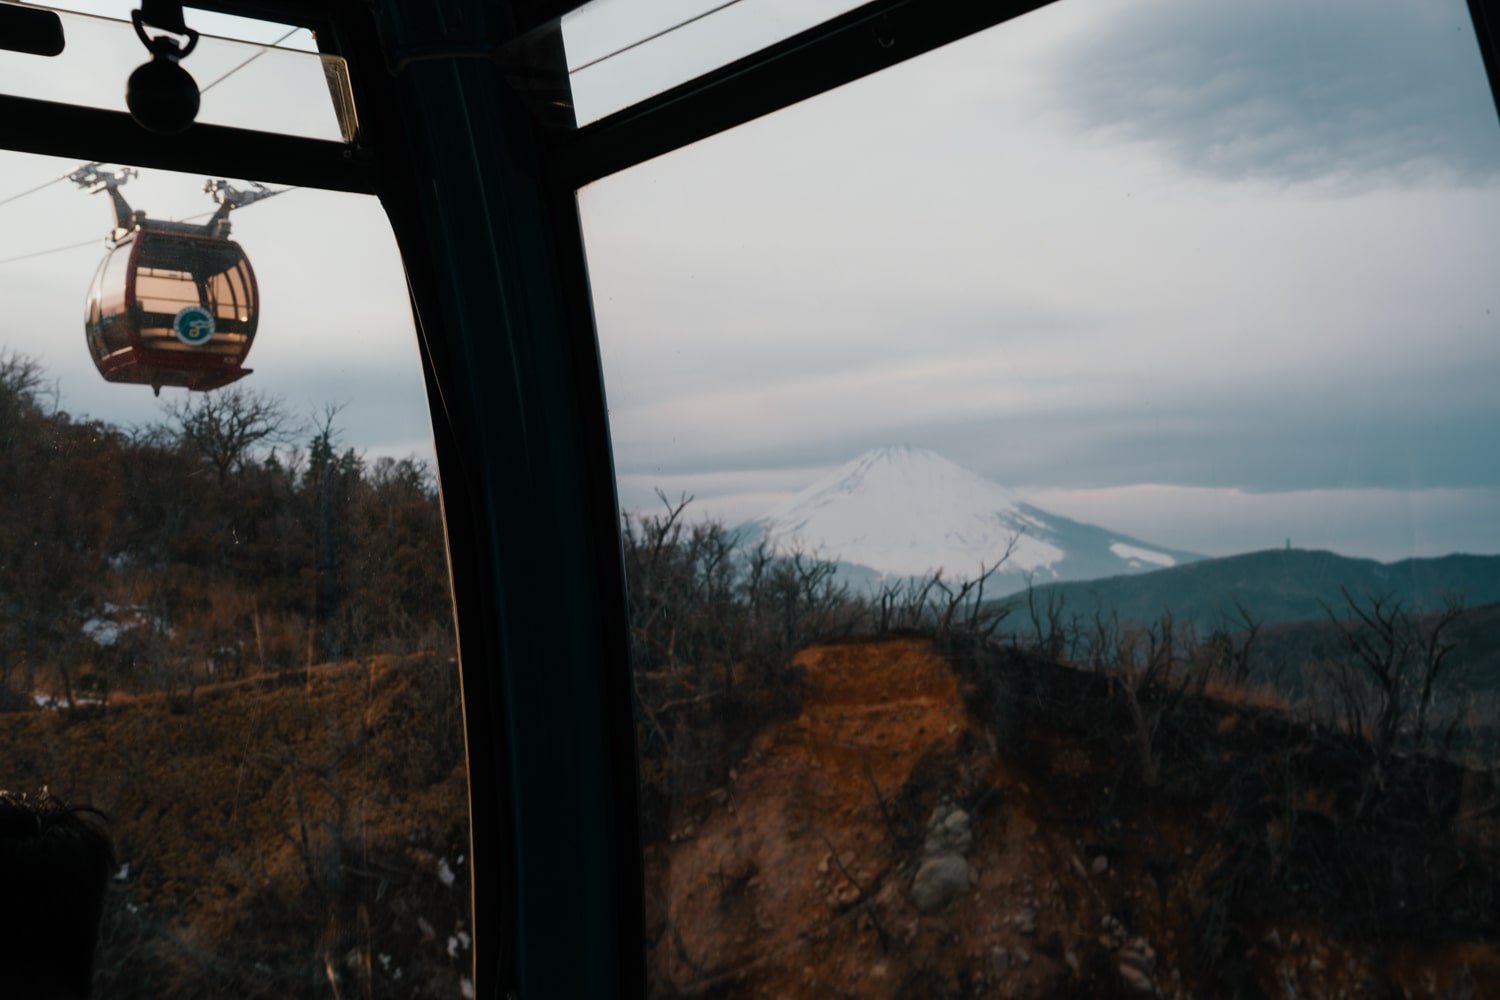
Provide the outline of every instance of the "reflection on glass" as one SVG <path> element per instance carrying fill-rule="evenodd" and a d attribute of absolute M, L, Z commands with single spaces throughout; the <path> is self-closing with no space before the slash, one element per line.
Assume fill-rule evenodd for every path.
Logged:
<path fill-rule="evenodd" d="M 1491 262 L 1500 258 L 1500 138 L 1464 3 L 1381 9 L 1277 1 L 1249 8 L 1157 1 L 1059 5 L 593 185 L 581 194 L 625 525 L 653 990 L 657 996 L 1133 996 L 1485 994 L 1498 990 L 1497 659 L 1500 642 L 1499 318 Z"/>

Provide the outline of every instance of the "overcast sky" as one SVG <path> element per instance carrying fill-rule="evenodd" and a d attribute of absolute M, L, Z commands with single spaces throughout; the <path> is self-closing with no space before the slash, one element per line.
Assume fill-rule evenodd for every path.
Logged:
<path fill-rule="evenodd" d="M 1219 554 L 1285 542 L 1390 558 L 1455 550 L 1500 552 L 1499 391 L 1500 132 L 1463 2 L 1267 1 L 1245 6 L 1172 0 L 1071 0 L 591 186 L 581 195 L 624 503 L 648 505 L 653 487 L 696 494 L 701 509 L 733 521 L 750 516 L 872 445 L 904 441 L 933 447 L 1053 510 L 1169 545 Z"/>
<path fill-rule="evenodd" d="M 624 505 L 647 506 L 654 488 L 696 494 L 701 515 L 750 518 L 870 446 L 901 441 L 933 447 L 1054 511 L 1175 547 L 1219 554 L 1284 543 L 1389 558 L 1456 550 L 1500 552 L 1499 392 L 1500 132 L 1462 0 L 1269 0 L 1237 5 L 1178 0 L 1065 0 L 1035 14 L 590 186 L 580 194 Z M 430 433 L 400 263 L 379 205 L 371 198 L 298 190 L 235 215 L 235 234 L 254 260 L 265 306 L 248 385 L 283 395 L 299 412 L 345 401 L 346 441 L 372 454 L 430 454 Z M 111 219 L 105 203 L 62 184 L 0 209 L 0 258 L 98 237 L 98 245 L 0 267 L 5 345 L 40 357 L 58 380 L 67 409 L 128 424 L 158 415 L 149 390 L 103 384 L 82 346 L 82 301 Z M 751 0 L 573 75 L 579 114 L 588 120 L 855 5 L 851 0 Z M 204 120 L 336 136 L 316 58 L 274 53 L 204 95 Z M 0 54 L 0 90 L 114 107 L 138 52 L 130 32 L 70 29 L 69 65 Z M 601 0 L 566 22 L 570 64 L 576 67 L 712 5 L 708 0 Z M 135 205 L 171 218 L 211 209 L 198 177 L 151 171 L 126 189 Z M 0 199 L 74 164 L 0 153 Z M 188 66 L 204 84 L 256 50 L 208 43 Z M 268 43 L 283 29 L 193 14 L 203 29 Z M 76 0 L 71 6 L 128 16 L 129 0 Z"/>

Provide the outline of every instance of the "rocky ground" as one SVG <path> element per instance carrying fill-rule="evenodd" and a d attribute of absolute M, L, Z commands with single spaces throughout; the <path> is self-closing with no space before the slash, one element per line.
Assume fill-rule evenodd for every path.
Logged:
<path fill-rule="evenodd" d="M 1207 736 L 1173 752 L 1206 781 L 1188 785 L 1168 766 L 1160 785 L 1144 790 L 1130 779 L 1130 745 L 1088 716 L 1094 699 L 1109 705 L 1110 691 L 1073 672 L 1049 684 L 1012 683 L 1003 713 L 981 694 L 972 666 L 958 670 L 925 639 L 812 647 L 799 656 L 805 692 L 799 715 L 764 732 L 724 786 L 678 810 L 670 835 L 647 849 L 651 979 L 656 996 L 886 997 L 1011 996 L 1500 996 L 1500 948 L 1493 933 L 1492 868 L 1476 882 L 1477 859 L 1493 858 L 1495 830 L 1468 824 L 1463 843 L 1440 852 L 1424 839 L 1416 886 L 1390 890 L 1374 875 L 1366 888 L 1413 910 L 1407 934 L 1338 914 L 1366 906 L 1342 868 L 1326 859 L 1313 869 L 1295 853 L 1324 841 L 1283 829 L 1291 816 L 1310 829 L 1340 808 L 1310 780 L 1297 788 L 1298 808 L 1250 822 L 1236 799 L 1215 794 L 1219 774 L 1260 773 L 1235 757 L 1286 745 L 1287 726 L 1250 708 L 1205 702 L 1192 717 Z M 1464 811 L 1493 791 L 1465 781 Z M 1467 874 L 1431 874 L 1454 856 Z M 1303 871 L 1328 873 L 1326 886 Z"/>

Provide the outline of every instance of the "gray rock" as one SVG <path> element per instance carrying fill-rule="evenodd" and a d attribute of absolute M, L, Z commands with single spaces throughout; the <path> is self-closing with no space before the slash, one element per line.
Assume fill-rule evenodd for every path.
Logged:
<path fill-rule="evenodd" d="M 1102 874 L 1107 870 L 1109 865 L 1108 860 L 1105 856 L 1099 855 L 1092 860 L 1091 867 L 1092 873 L 1096 875 Z"/>
<path fill-rule="evenodd" d="M 1135 967 L 1122 962 L 1117 967 L 1120 976 L 1128 989 L 1139 995 L 1152 995 L 1156 994 L 1156 988 L 1150 977 Z"/>
<path fill-rule="evenodd" d="M 1155 968 L 1156 956 L 1154 950 L 1143 938 L 1136 938 L 1127 946 L 1120 949 L 1118 953 L 1118 959 L 1124 965 L 1128 965 L 1148 975 L 1153 972 Z"/>
<path fill-rule="evenodd" d="M 971 847 L 973 840 L 971 818 L 964 810 L 945 804 L 937 808 L 929 818 L 928 829 L 923 848 L 923 855 L 930 856 L 945 853 L 967 854 Z"/>
<path fill-rule="evenodd" d="M 967 891 L 972 883 L 969 864 L 960 855 L 949 853 L 928 858 L 918 869 L 912 883 L 910 898 L 921 912 L 933 912 L 940 909 Z"/>
<path fill-rule="evenodd" d="M 1036 933 L 1038 915 L 1034 909 L 1028 908 L 1018 913 L 1014 919 L 1014 925 L 1017 931 L 1024 935 L 1031 935 Z"/>
<path fill-rule="evenodd" d="M 946 853 L 967 854 L 972 845 L 972 833 L 967 829 L 955 832 L 944 827 L 930 832 L 924 841 L 923 854 L 929 856 Z"/>

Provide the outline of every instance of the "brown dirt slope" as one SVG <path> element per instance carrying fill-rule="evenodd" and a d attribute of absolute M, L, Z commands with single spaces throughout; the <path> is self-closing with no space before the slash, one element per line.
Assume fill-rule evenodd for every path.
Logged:
<path fill-rule="evenodd" d="M 466 946 L 449 943 L 468 914 L 467 806 L 456 670 L 444 658 L 383 657 L 250 683 L 201 688 L 190 696 L 141 697 L 103 713 L 40 711 L 0 716 L 0 786 L 25 789 L 45 784 L 70 802 L 91 804 L 109 815 L 122 868 L 110 888 L 96 992 L 108 997 L 328 996 L 330 976 L 358 996 L 456 996 L 470 957 Z"/>
<path fill-rule="evenodd" d="M 971 669 L 957 672 L 926 640 L 902 640 L 814 647 L 800 654 L 805 697 L 798 717 L 763 732 L 727 784 L 678 817 L 670 837 L 647 848 L 650 981 L 656 996 L 794 997 L 1103 996 L 1500 996 L 1500 953 L 1492 937 L 1456 929 L 1445 935 L 1362 932 L 1358 923 L 1333 921 L 1327 914 L 1362 905 L 1358 898 L 1308 901 L 1311 892 L 1336 893 L 1333 881 L 1302 894 L 1259 892 L 1261 846 L 1288 840 L 1276 821 L 1251 825 L 1252 838 L 1229 832 L 1247 822 L 1216 797 L 1217 765 L 1246 773 L 1243 755 L 1268 745 L 1277 724 L 1258 709 L 1205 701 L 1199 713 L 1211 736 L 1188 754 L 1210 788 L 1187 791 L 1171 766 L 1161 786 L 1146 790 L 1131 784 L 1130 743 L 1114 737 L 1109 687 L 1098 678 L 1048 664 L 1048 679 L 1005 677 L 1010 713 L 994 713 Z M 961 809 L 972 831 L 970 887 L 947 904 L 924 912 L 914 904 L 910 887 L 930 845 L 930 823 Z M 1305 788 L 1305 825 L 1334 810 L 1316 788 Z M 1300 872 L 1296 859 L 1281 859 L 1272 870 Z"/>

